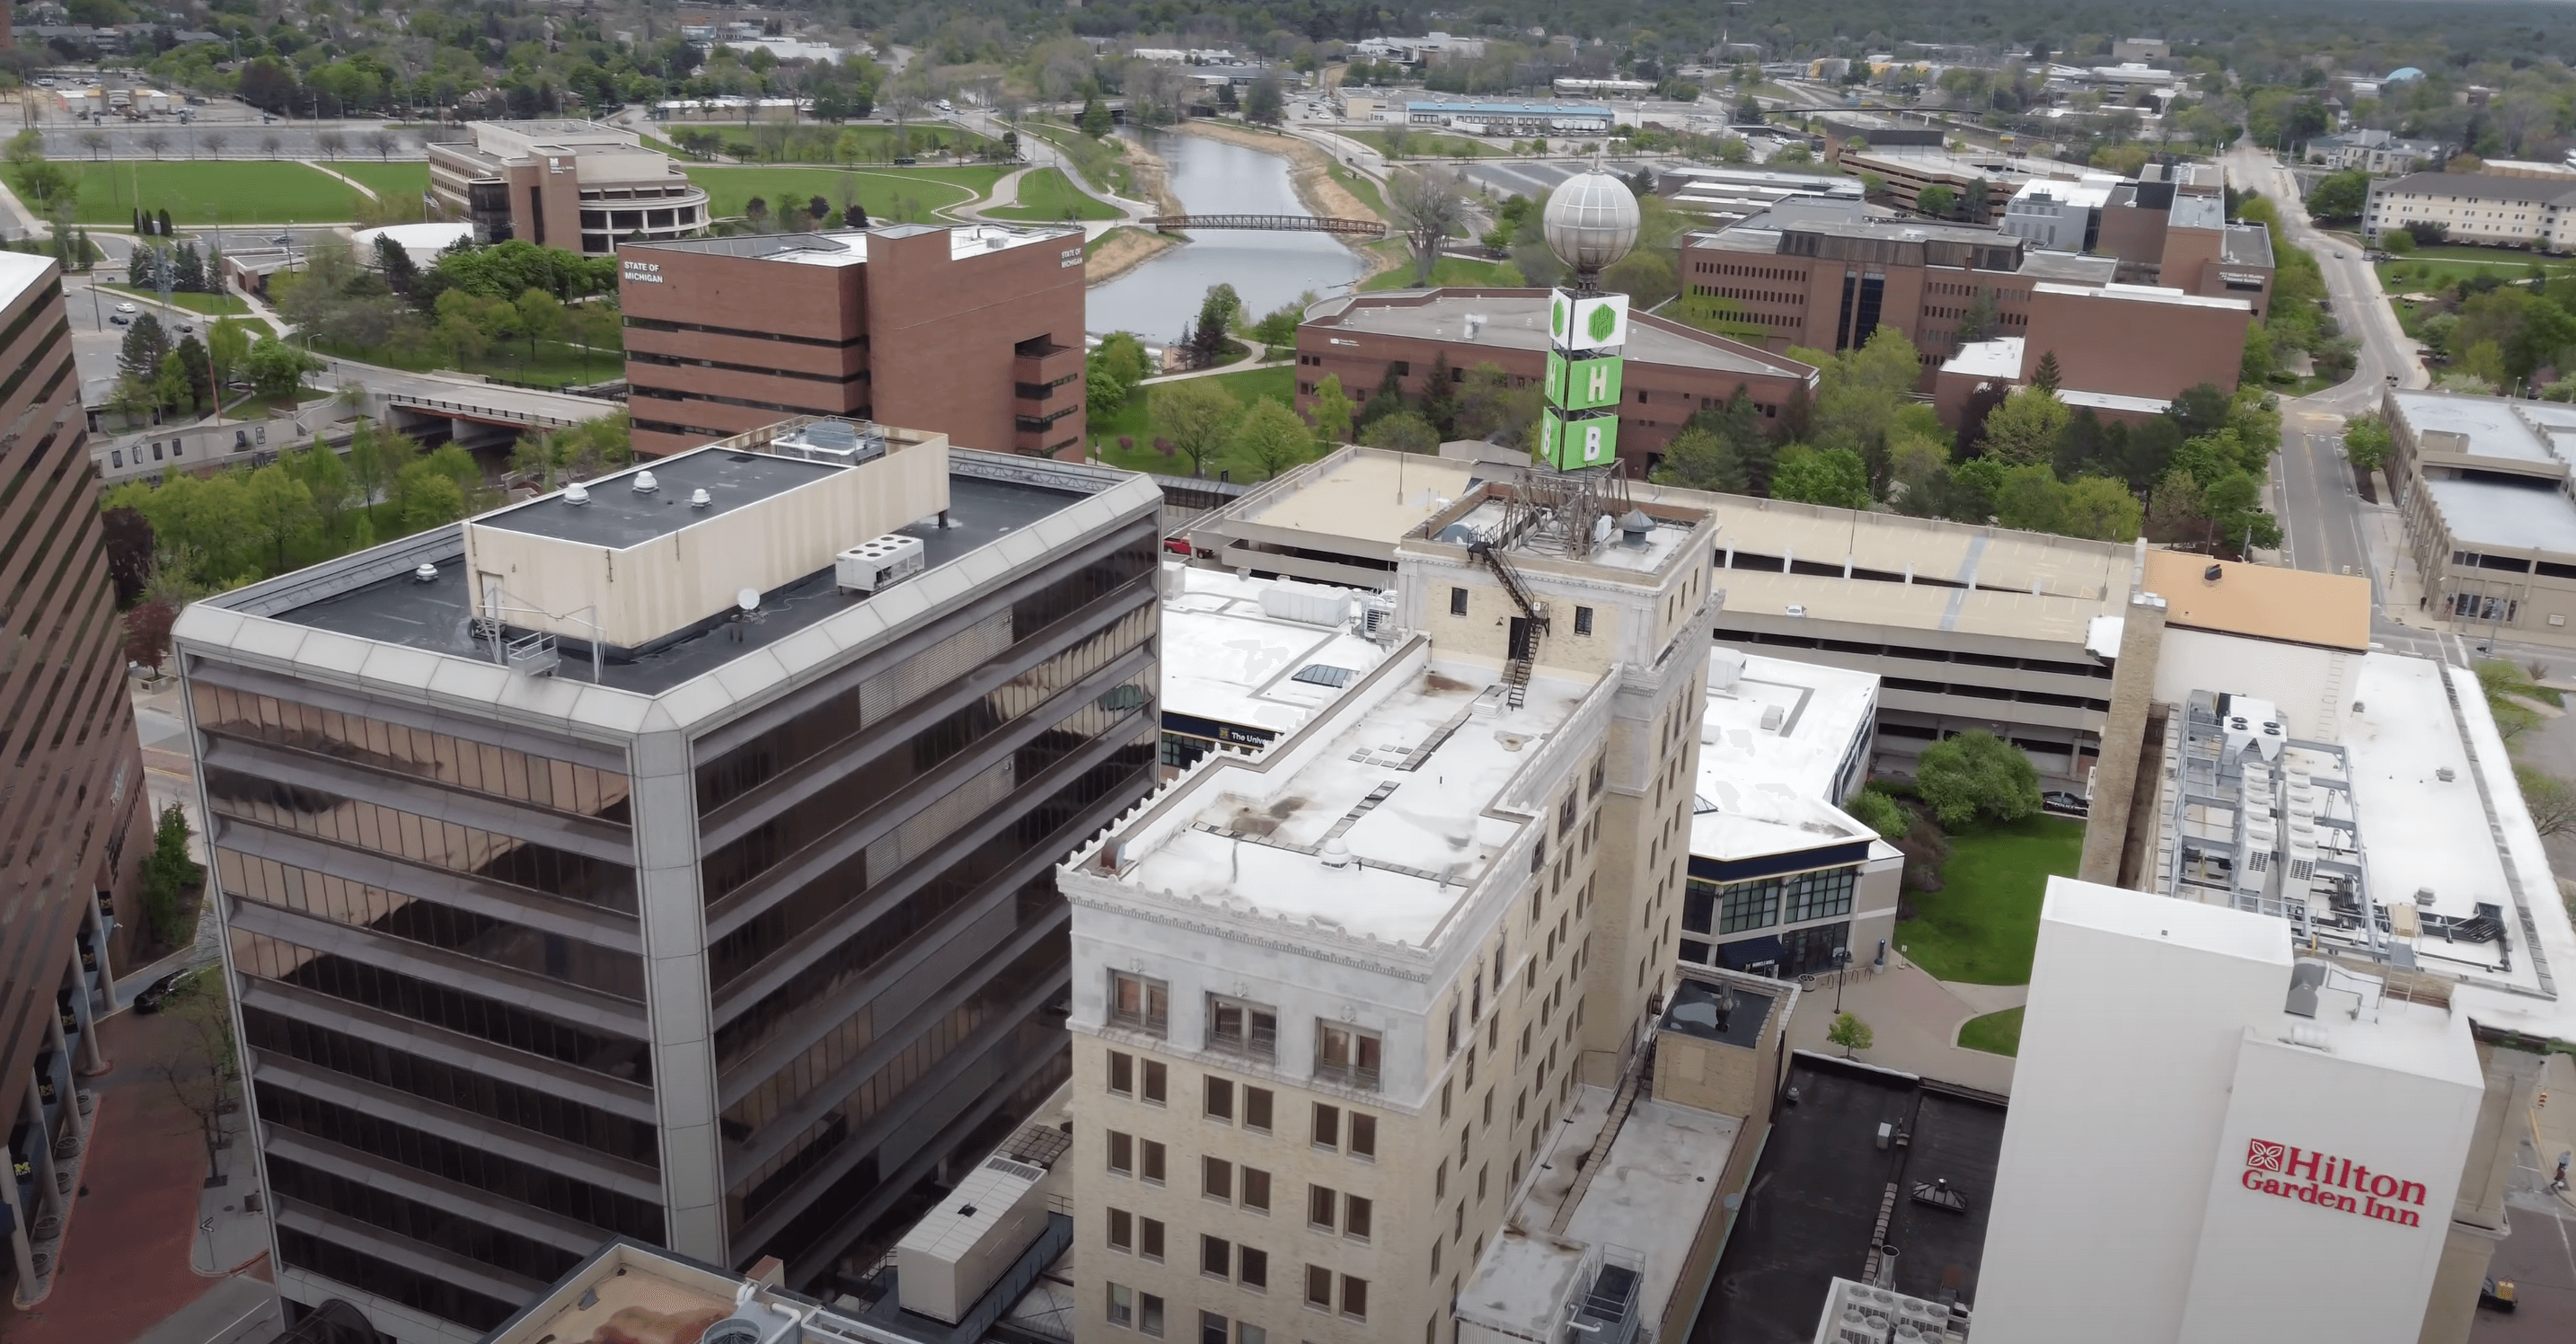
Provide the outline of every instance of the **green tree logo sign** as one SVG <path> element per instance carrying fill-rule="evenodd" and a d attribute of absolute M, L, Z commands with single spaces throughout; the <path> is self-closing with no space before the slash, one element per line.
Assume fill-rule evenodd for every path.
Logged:
<path fill-rule="evenodd" d="M 1595 307 L 1588 324 L 1589 334 L 1596 341 L 1606 340 L 1616 328 L 1616 315 L 1612 307 L 1606 303 Z"/>

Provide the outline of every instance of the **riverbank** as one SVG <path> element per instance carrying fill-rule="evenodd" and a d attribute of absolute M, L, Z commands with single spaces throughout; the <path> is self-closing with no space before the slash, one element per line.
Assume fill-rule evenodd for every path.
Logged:
<path fill-rule="evenodd" d="M 1329 169 L 1331 159 L 1322 148 L 1307 140 L 1282 133 L 1261 132 L 1229 122 L 1193 119 L 1180 125 L 1182 131 L 1287 158 L 1291 163 L 1290 182 L 1295 195 L 1308 212 L 1319 217 L 1368 219 L 1386 223 L 1385 215 L 1333 177 Z M 1346 237 L 1339 239 L 1367 264 L 1361 282 L 1402 264 L 1402 258 L 1390 257 L 1385 248 Z"/>
<path fill-rule="evenodd" d="M 1122 225 L 1106 231 L 1093 243 L 1086 259 L 1086 286 L 1096 286 L 1118 278 L 1151 258 L 1180 244 L 1181 239 L 1139 227 Z"/>
<path fill-rule="evenodd" d="M 1146 145 L 1141 138 L 1125 136 L 1119 142 L 1128 164 L 1131 185 L 1138 199 L 1150 200 L 1159 214 L 1183 214 L 1185 209 L 1169 185 L 1169 165 L 1161 156 Z"/>

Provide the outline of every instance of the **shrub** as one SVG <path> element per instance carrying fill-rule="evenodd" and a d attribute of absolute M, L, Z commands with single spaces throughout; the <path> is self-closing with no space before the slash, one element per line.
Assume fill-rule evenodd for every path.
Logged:
<path fill-rule="evenodd" d="M 1945 830 L 1959 831 L 1981 816 L 2007 821 L 2016 820 L 2038 811 L 2041 805 L 2036 768 L 2022 751 L 1990 733 L 1972 729 L 1931 745 L 1920 756 L 1916 778 L 1918 793 Z"/>
<path fill-rule="evenodd" d="M 186 933 L 180 922 L 179 899 L 185 888 L 202 881 L 203 867 L 188 857 L 187 849 L 190 830 L 181 807 L 174 803 L 164 809 L 157 824 L 153 849 L 146 861 L 143 898 L 145 910 L 155 937 L 165 944 L 176 944 Z"/>

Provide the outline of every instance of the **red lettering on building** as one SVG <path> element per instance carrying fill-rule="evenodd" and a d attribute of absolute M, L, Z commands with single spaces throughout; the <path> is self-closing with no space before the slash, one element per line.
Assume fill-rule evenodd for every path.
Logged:
<path fill-rule="evenodd" d="M 2420 1210 L 2401 1207 L 2405 1203 L 2423 1206 L 2427 1194 L 2424 1184 L 2370 1171 L 2366 1165 L 2332 1155 L 2256 1138 L 2249 1142 L 2240 1183 L 2246 1190 L 2403 1226 L 2421 1227 Z"/>

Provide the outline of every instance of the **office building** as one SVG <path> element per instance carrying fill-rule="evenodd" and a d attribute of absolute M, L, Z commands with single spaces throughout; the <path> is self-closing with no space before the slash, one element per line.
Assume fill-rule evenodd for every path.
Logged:
<path fill-rule="evenodd" d="M 1906 777 L 1922 747 L 1959 730 L 1979 728 L 2007 738 L 2030 755 L 2049 787 L 2084 787 L 2107 719 L 2115 644 L 2097 618 L 2119 616 L 2140 561 L 2130 546 L 1934 520 L 1640 484 L 1630 486 L 1636 497 L 1714 516 L 1715 642 L 1781 658 L 1874 674 L 1880 678 L 1869 774 Z M 1364 589 L 1391 587 L 1400 545 L 1452 501 L 1508 473 L 1491 465 L 1353 447 L 1291 470 L 1189 523 L 1184 534 L 1196 565 Z"/>
<path fill-rule="evenodd" d="M 1690 825 L 1688 877 L 1678 954 L 1682 962 L 1787 978 L 1878 960 L 1893 933 L 1903 860 L 1895 848 L 1839 807 L 1862 788 L 1872 763 L 1879 678 L 1874 673 L 1758 655 L 1720 643 L 1712 650 L 1699 732 L 1702 741 Z"/>
<path fill-rule="evenodd" d="M 2361 231 L 2368 238 L 2412 224 L 2439 225 L 2453 242 L 2531 246 L 2558 253 L 2576 246 L 2576 178 L 2428 171 L 2372 181 L 2364 206 Z"/>
<path fill-rule="evenodd" d="M 1050 871 L 1063 854 L 1150 787 L 1157 736 L 1156 491 L 1131 473 L 952 450 L 939 434 L 799 420 L 679 455 L 192 605 L 177 630 L 281 1293 L 305 1308 L 339 1296 L 403 1343 L 472 1340 L 614 1234 L 732 1267 L 774 1255 L 795 1285 L 825 1283 L 928 1183 L 1013 1130 L 1063 1080 L 1068 918 Z"/>
<path fill-rule="evenodd" d="M 1444 361 L 1454 384 L 1478 364 L 1494 363 L 1520 387 L 1542 382 L 1548 358 L 1548 290 L 1454 287 L 1338 296 L 1309 307 L 1298 329 L 1297 408 L 1308 410 L 1316 387 L 1327 377 L 1338 377 L 1347 396 L 1362 407 L 1392 372 L 1408 397 L 1425 396 L 1436 364 Z M 1752 344 L 1711 334 L 1660 316 L 1636 312 L 1630 316 L 1619 387 L 1617 448 L 1632 477 L 1643 477 L 1694 412 L 1723 403 L 1742 390 L 1766 419 L 1775 419 L 1797 391 L 1814 392 L 1815 369 Z"/>
<path fill-rule="evenodd" d="M 0 390 L 0 611 L 10 651 L 0 663 L 0 753 L 0 881 L 7 883 L 0 925 L 0 1116 L 5 1116 L 10 1177 L 0 1184 L 15 1302 L 27 1306 L 48 1293 L 90 1126 L 77 1101 L 78 1077 L 102 1071 L 94 1018 L 115 971 L 127 968 L 140 872 L 152 841 L 152 823 L 125 676 L 124 638 L 108 576 L 68 324 L 55 261 L 40 256 L 0 252 L 0 349 L 11 372 Z"/>
<path fill-rule="evenodd" d="M 1064 864 L 1057 881 L 1075 910 L 1074 1065 L 1075 1338 L 1086 1343 L 1160 1325 L 1323 1344 L 1436 1336 L 1479 1301 L 1480 1262 L 1559 1141 L 1561 1122 L 1622 1085 L 1679 973 L 1673 962 L 1703 690 L 1711 519 L 1702 511 L 1588 494 L 1590 478 L 1531 471 L 1464 491 L 1396 545 L 1395 612 L 1375 630 L 1390 652 L 1326 709 L 1255 755 L 1213 752 Z M 1703 1121 L 1704 1161 L 1735 1129 Z M 1699 1168 L 1680 1183 L 1713 1189 L 1718 1172 Z"/>
<path fill-rule="evenodd" d="M 701 239 L 634 247 L 620 261 L 634 444 L 640 456 L 659 456 L 795 415 L 834 415 L 916 426 L 944 434 L 960 449 L 1079 460 L 1085 436 L 1083 243 L 1078 229 L 900 225 L 866 230 Z"/>
<path fill-rule="evenodd" d="M 2437 167 L 2448 159 L 2448 148 L 2439 141 L 2406 139 L 2382 129 L 2358 128 L 2344 132 L 2314 137 L 2307 141 L 2303 153 L 2304 161 L 2337 170 L 2359 170 L 2375 175 L 2412 172 L 2429 164 Z"/>
<path fill-rule="evenodd" d="M 2563 404 L 2439 392 L 2389 390 L 2382 410 L 2392 435 L 2386 468 L 2423 590 L 2423 611 L 2481 637 L 2576 646 L 2576 512 L 2566 438 L 2576 434 L 2576 410 Z"/>
<path fill-rule="evenodd" d="M 591 254 L 607 254 L 628 243 L 683 238 L 699 232 L 709 223 L 709 198 L 667 156 L 644 147 L 638 134 L 586 120 L 470 121 L 471 142 L 431 142 L 427 147 L 431 176 L 430 197 L 444 217 L 471 222 L 479 240 L 492 243 L 514 239 Z"/>
<path fill-rule="evenodd" d="M 2370 587 L 2363 579 L 2177 558 L 2145 569 L 2120 623 L 2115 699 L 2077 880 L 2053 879 L 2043 918 L 1988 1241 L 1979 1339 L 2057 1339 L 2073 1328 L 2113 1342 L 2324 1333 L 2354 1340 L 2465 1341 L 2491 1255 L 2509 1231 L 2506 1204 L 2546 1040 L 2576 1029 L 2557 976 L 2576 959 L 2576 934 L 2473 671 L 2369 646 Z M 2106 1151 L 2122 1154 L 2119 1199 L 2064 1199 L 2068 1168 Z M 2059 1288 L 2075 1281 L 2138 1306 L 2078 1327 Z M 2115 1236 L 2126 1252 L 2109 1263 L 2073 1253 L 2077 1245 Z M 2277 1292 L 2282 1281 L 2330 1286 L 2294 1307 Z"/>
<path fill-rule="evenodd" d="M 1618 117 L 1606 106 L 1552 103 L 1416 100 L 1405 103 L 1405 122 L 1416 128 L 1450 129 L 1463 134 L 1494 137 L 1608 136 Z"/>

